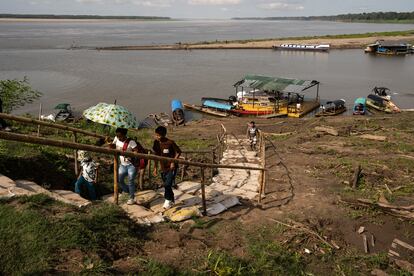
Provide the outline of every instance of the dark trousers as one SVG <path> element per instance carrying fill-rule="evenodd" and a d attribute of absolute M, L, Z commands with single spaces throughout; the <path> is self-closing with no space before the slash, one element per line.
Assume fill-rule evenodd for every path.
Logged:
<path fill-rule="evenodd" d="M 161 177 L 164 183 L 164 187 L 165 191 L 164 195 L 165 199 L 174 202 L 174 195 L 172 187 L 175 182 L 175 176 L 174 171 L 169 170 L 169 171 L 161 173 Z"/>

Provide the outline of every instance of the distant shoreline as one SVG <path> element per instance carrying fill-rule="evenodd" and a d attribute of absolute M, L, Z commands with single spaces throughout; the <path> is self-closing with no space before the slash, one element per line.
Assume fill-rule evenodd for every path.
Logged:
<path fill-rule="evenodd" d="M 124 22 L 129 21 L 136 21 L 134 22 L 141 21 L 175 21 L 177 20 L 169 19 L 118 19 L 112 18 L 100 19 L 80 19 L 82 18 L 76 19 L 72 19 L 44 18 L 0 18 L 0 22 L 107 22 L 120 21 Z"/>
<path fill-rule="evenodd" d="M 409 31 L 376 33 L 340 35 L 331 35 L 316 37 L 306 37 L 284 38 L 268 39 L 246 40 L 205 42 L 191 43 L 178 43 L 171 45 L 157 45 L 143 46 L 145 45 L 129 46 L 97 47 L 96 50 L 194 50 L 243 49 L 272 49 L 272 46 L 283 44 L 330 44 L 332 49 L 359 49 L 363 48 L 367 45 L 381 39 L 389 41 L 405 41 L 414 43 L 414 30 Z"/>

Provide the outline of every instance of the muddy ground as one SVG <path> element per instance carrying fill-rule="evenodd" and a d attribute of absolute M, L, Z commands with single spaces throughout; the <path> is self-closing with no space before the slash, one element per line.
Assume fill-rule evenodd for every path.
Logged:
<path fill-rule="evenodd" d="M 246 237 L 264 227 L 278 227 L 278 221 L 292 224 L 301 223 L 307 228 L 318 234 L 336 248 L 331 249 L 312 234 L 305 234 L 299 230 L 286 227 L 278 234 L 270 234 L 263 238 L 276 241 L 303 256 L 309 270 L 317 275 L 326 272 L 343 274 L 347 266 L 322 261 L 328 253 L 342 256 L 387 253 L 395 237 L 414 245 L 414 224 L 412 219 L 399 218 L 382 212 L 374 208 L 365 208 L 346 203 L 346 201 L 361 198 L 376 200 L 384 197 L 394 204 L 413 204 L 414 172 L 414 113 L 371 117 L 347 117 L 296 119 L 255 120 L 259 128 L 264 132 L 268 133 L 266 141 L 266 166 L 269 170 L 267 174 L 266 196 L 260 206 L 255 202 L 248 202 L 217 217 L 203 219 L 206 223 L 199 227 L 194 227 L 188 222 L 174 228 L 167 224 L 157 226 L 150 241 L 145 243 L 144 252 L 159 261 L 174 266 L 191 268 L 198 257 L 203 258 L 210 249 L 224 251 L 240 258 L 246 258 L 249 244 Z M 191 123 L 187 126 L 173 131 L 172 137 L 214 137 L 223 123 L 229 134 L 244 135 L 248 119 L 238 119 L 205 120 Z M 364 252 L 362 235 L 356 232 L 363 225 L 369 242 L 373 237 L 375 246 L 369 245 L 369 254 Z M 357 188 L 351 188 L 354 169 L 358 163 L 362 166 L 362 172 Z M 315 126 L 330 126 L 339 131 L 339 136 L 334 136 L 315 131 Z M 362 134 L 381 135 L 388 139 L 384 142 L 358 138 Z M 363 274 L 368 273 L 371 268 L 362 265 L 355 270 Z M 128 264 L 120 261 L 120 267 Z"/>
<path fill-rule="evenodd" d="M 257 274 L 299 275 L 305 272 L 315 275 L 369 275 L 373 271 L 378 274 L 378 269 L 394 275 L 411 275 L 386 256 L 395 237 L 414 246 L 414 220 L 391 214 L 375 206 L 364 207 L 355 203 L 360 199 L 405 206 L 414 205 L 414 113 L 360 117 L 350 116 L 341 116 L 329 118 L 280 119 L 255 119 L 257 125 L 262 132 L 266 133 L 266 182 L 265 197 L 261 203 L 242 200 L 243 204 L 217 216 L 195 219 L 180 223 L 162 223 L 133 233 L 141 237 L 139 248 L 122 247 L 113 249 L 113 257 L 105 257 L 111 265 L 109 271 L 115 274 L 124 273 L 139 273 L 143 271 L 143 264 L 150 265 L 147 260 L 154 260 L 158 263 L 173 268 L 173 272 L 157 272 L 161 275 L 182 272 L 224 275 Z M 226 119 L 207 119 L 191 122 L 185 126 L 171 129 L 168 135 L 177 141 L 213 146 L 223 123 L 229 135 L 244 135 L 249 118 L 230 118 Z M 87 253 L 80 250 L 71 250 L 73 256 L 61 261 L 55 268 L 57 272 L 80 271 L 77 260 L 82 260 Z M 338 136 L 316 131 L 315 127 L 330 127 L 338 131 Z M 356 187 L 352 187 L 354 172 L 358 165 L 363 169 Z M 361 138 L 362 134 L 368 134 L 385 137 L 385 141 L 370 140 Z M 400 257 L 414 264 L 414 255 L 409 253 Z M 367 236 L 369 253 L 365 253 L 363 235 Z M 187 177 L 198 178 L 197 170 Z M 365 229 L 363 234 L 356 233 L 362 225 Z M 101 205 L 98 201 L 90 210 Z"/>

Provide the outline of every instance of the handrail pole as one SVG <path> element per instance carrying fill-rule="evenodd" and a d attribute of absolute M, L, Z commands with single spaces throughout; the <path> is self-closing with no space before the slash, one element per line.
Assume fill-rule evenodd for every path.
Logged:
<path fill-rule="evenodd" d="M 118 158 L 119 156 L 116 152 L 114 155 L 114 201 L 117 206 L 118 204 L 118 170 Z"/>
<path fill-rule="evenodd" d="M 206 216 L 207 214 L 206 200 L 205 191 L 205 176 L 204 172 L 205 168 L 204 167 L 200 167 L 201 169 L 201 185 L 202 199 L 203 215 Z"/>
<path fill-rule="evenodd" d="M 79 172 L 79 167 L 78 160 L 77 151 L 78 150 L 74 149 L 74 168 L 76 177 L 78 176 Z M 76 143 L 77 143 L 77 136 L 76 132 L 73 132 L 73 142 Z"/>

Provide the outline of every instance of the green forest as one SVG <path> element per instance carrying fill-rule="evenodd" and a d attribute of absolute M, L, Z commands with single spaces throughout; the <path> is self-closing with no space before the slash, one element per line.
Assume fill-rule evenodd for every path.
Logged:
<path fill-rule="evenodd" d="M 348 14 L 344 14 L 328 16 L 319 16 L 297 17 L 276 17 L 254 18 L 232 18 L 238 20 L 245 20 L 252 19 L 259 20 L 257 19 L 268 20 L 316 20 L 331 21 L 354 22 L 399 22 L 403 23 L 408 22 L 414 22 L 414 12 L 372 12 L 370 13 Z"/>
<path fill-rule="evenodd" d="M 112 19 L 135 20 L 169 20 L 172 18 L 168 17 L 146 16 L 110 16 L 88 15 L 64 15 L 42 14 L 0 14 L 0 18 L 6 18 L 29 19 Z"/>

